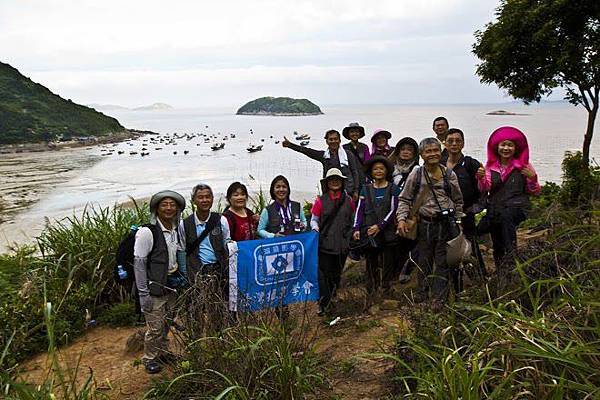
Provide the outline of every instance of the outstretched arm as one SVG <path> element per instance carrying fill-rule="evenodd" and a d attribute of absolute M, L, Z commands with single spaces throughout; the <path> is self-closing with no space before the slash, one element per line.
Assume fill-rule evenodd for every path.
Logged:
<path fill-rule="evenodd" d="M 324 152 L 310 148 L 301 146 L 293 143 L 289 141 L 285 136 L 282 145 L 282 146 L 303 154 L 314 160 L 321 162 L 323 161 L 323 156 Z"/>

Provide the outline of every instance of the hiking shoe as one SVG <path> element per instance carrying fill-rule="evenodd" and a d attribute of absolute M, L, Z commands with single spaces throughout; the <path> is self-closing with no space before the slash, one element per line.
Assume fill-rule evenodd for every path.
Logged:
<path fill-rule="evenodd" d="M 409 283 L 411 279 L 411 277 L 410 275 L 402 274 L 399 277 L 399 283 L 404 284 Z"/>
<path fill-rule="evenodd" d="M 320 316 L 324 316 L 325 312 L 325 308 L 323 306 L 319 306 L 318 309 L 317 315 Z"/>
<path fill-rule="evenodd" d="M 162 369 L 162 368 L 158 362 L 154 360 L 152 360 L 145 363 L 144 362 L 145 369 L 148 374 L 154 374 L 159 373 Z"/>

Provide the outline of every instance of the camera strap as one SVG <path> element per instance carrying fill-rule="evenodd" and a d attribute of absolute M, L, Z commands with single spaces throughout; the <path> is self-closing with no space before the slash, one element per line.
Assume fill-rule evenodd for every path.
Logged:
<path fill-rule="evenodd" d="M 423 168 L 424 174 L 425 174 L 426 182 L 432 194 L 437 205 L 442 213 L 443 209 L 440 204 L 434 189 L 432 180 L 427 171 L 426 168 Z M 441 166 L 439 166 L 440 169 L 442 173 L 442 179 L 444 179 L 444 175 L 445 173 Z"/>

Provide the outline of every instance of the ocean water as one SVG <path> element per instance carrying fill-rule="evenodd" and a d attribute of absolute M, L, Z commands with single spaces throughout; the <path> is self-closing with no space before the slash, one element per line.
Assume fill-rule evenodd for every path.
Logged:
<path fill-rule="evenodd" d="M 364 141 L 370 144 L 370 133 L 381 127 L 393 132 L 392 144 L 404 136 L 411 136 L 417 140 L 434 135 L 431 129 L 432 120 L 439 115 L 447 116 L 451 127 L 461 128 L 465 134 L 465 153 L 485 162 L 485 146 L 490 133 L 499 126 L 512 125 L 523 130 L 529 139 L 531 159 L 541 181 L 559 182 L 561 177 L 560 165 L 565 151 L 581 149 L 587 114 L 585 110 L 563 103 L 548 103 L 530 106 L 514 103 L 477 105 L 428 105 L 338 106 L 322 107 L 325 115 L 297 117 L 235 116 L 235 108 L 195 109 L 160 111 L 106 111 L 127 127 L 154 131 L 163 134 L 204 133 L 222 136 L 235 133 L 237 138 L 227 140 L 224 150 L 214 151 L 200 138 L 179 140 L 176 145 L 162 145 L 163 150 L 155 150 L 156 145 L 148 144 L 149 156 L 129 155 L 130 151 L 141 151 L 144 139 L 118 145 L 113 149 L 126 151 L 124 155 L 103 156 L 103 147 L 72 149 L 58 152 L 8 155 L 0 155 L 0 195 L 9 211 L 0 227 L 0 247 L 12 241 L 22 242 L 29 240 L 40 232 L 45 218 L 56 219 L 79 212 L 88 204 L 105 206 L 126 201 L 131 197 L 144 199 L 160 189 L 174 189 L 188 197 L 191 187 L 200 182 L 209 183 L 219 197 L 232 181 L 240 181 L 248 185 L 251 191 L 268 190 L 271 179 L 278 174 L 286 175 L 291 182 L 292 198 L 311 199 L 316 195 L 321 174 L 321 165 L 274 142 L 286 136 L 293 141 L 293 131 L 311 134 L 310 147 L 321 149 L 325 147 L 323 135 L 328 128 L 340 130 L 350 122 L 359 122 L 368 133 Z M 500 109 L 527 115 L 491 116 L 485 113 Z M 264 145 L 263 151 L 249 154 L 245 149 L 250 142 Z M 600 155 L 600 142 L 596 139 L 593 143 L 591 156 Z"/>

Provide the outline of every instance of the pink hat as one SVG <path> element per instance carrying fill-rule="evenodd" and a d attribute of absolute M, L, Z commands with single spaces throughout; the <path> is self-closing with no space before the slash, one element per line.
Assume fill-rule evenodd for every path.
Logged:
<path fill-rule="evenodd" d="M 498 145 L 505 140 L 509 140 L 516 144 L 516 150 L 514 160 L 514 166 L 519 170 L 529 164 L 529 149 L 527 140 L 523 132 L 516 128 L 508 126 L 504 126 L 496 129 L 490 136 L 488 140 L 487 149 L 488 161 L 487 159 L 486 167 L 494 165 L 498 162 L 499 158 L 498 151 Z"/>

